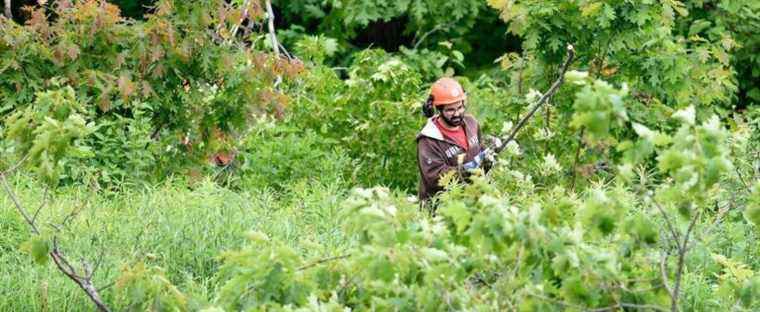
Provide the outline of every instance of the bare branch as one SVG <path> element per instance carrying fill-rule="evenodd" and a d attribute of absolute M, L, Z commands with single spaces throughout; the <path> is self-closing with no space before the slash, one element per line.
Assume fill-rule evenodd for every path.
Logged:
<path fill-rule="evenodd" d="M 238 22 L 234 25 L 230 31 L 230 37 L 228 41 L 229 43 L 233 42 L 240 27 L 243 22 L 248 16 L 249 14 L 248 9 L 250 5 L 250 0 L 245 0 L 243 4 L 243 12 Z"/>
<path fill-rule="evenodd" d="M 13 203 L 17 210 L 22 216 L 25 220 L 27 224 L 31 227 L 32 232 L 35 234 L 41 234 L 35 222 L 29 215 L 19 201 L 15 193 L 11 188 L 4 173 L 0 173 L 0 179 L 7 194 Z"/>
<path fill-rule="evenodd" d="M 583 137 L 585 132 L 585 127 L 582 127 L 579 134 L 578 145 L 577 149 L 576 150 L 572 171 L 571 190 L 575 190 L 576 181 L 577 173 L 578 168 L 577 167 L 580 160 L 580 153 L 584 145 L 583 141 Z"/>
<path fill-rule="evenodd" d="M 429 31 L 423 34 L 418 41 L 415 37 L 413 49 L 417 50 L 421 43 L 424 42 L 427 37 L 432 34 L 442 29 L 450 27 L 453 23 L 449 23 L 445 24 L 439 24 Z"/>
<path fill-rule="evenodd" d="M 739 167 L 737 166 L 736 165 L 735 169 L 740 181 L 743 185 L 747 193 L 751 193 L 751 189 L 747 182 L 745 180 L 743 176 Z"/>
<path fill-rule="evenodd" d="M 700 211 L 697 211 L 692 218 L 683 240 L 683 242 L 679 244 L 678 257 L 678 262 L 676 274 L 675 279 L 675 285 L 673 291 L 674 296 L 673 297 L 671 309 L 673 311 L 678 311 L 678 303 L 681 280 L 682 280 L 683 269 L 685 265 L 685 256 L 688 250 L 688 244 L 690 236 L 695 225 L 700 215 Z"/>
<path fill-rule="evenodd" d="M 42 208 L 46 205 L 48 197 L 49 189 L 46 187 L 44 191 L 43 197 L 42 201 L 37 209 L 34 214 L 32 218 L 32 222 L 36 222 L 36 220 Z"/>
<path fill-rule="evenodd" d="M 661 205 L 653 198 L 651 198 L 653 202 L 658 209 L 666 223 L 668 230 L 671 234 L 672 238 L 676 243 L 676 247 L 680 249 L 680 236 L 679 232 L 676 231 L 675 228 L 667 214 Z"/>
<path fill-rule="evenodd" d="M 344 259 L 350 257 L 351 254 L 345 254 L 338 256 L 330 257 L 318 260 L 314 262 L 300 267 L 295 270 L 300 271 L 305 270 L 307 269 L 318 265 L 324 263 L 336 260 Z"/>
<path fill-rule="evenodd" d="M 668 284 L 667 270 L 666 267 L 667 257 L 667 253 L 663 251 L 660 260 L 660 270 L 662 279 L 662 283 L 671 298 L 671 302 L 673 300 L 674 296 L 675 296 L 673 291 Z"/>
<path fill-rule="evenodd" d="M 30 154 L 26 154 L 24 157 L 11 167 L 0 173 L 1 174 L 6 175 L 6 176 L 11 174 L 17 170 L 30 156 Z"/>
<path fill-rule="evenodd" d="M 514 140 L 518 132 L 545 102 L 555 94 L 564 82 L 564 76 L 569 66 L 574 61 L 575 51 L 573 47 L 570 43 L 567 47 L 567 55 L 565 60 L 561 67 L 560 66 L 559 76 L 555 82 L 551 86 L 542 96 L 532 109 L 518 124 L 512 131 L 508 138 L 504 139 L 502 145 L 495 148 L 495 152 L 498 153 L 502 151 L 510 141 Z"/>

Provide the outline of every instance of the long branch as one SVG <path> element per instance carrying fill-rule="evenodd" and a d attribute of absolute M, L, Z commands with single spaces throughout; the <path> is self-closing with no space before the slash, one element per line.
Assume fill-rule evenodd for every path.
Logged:
<path fill-rule="evenodd" d="M 558 78 L 542 96 L 532 109 L 518 124 L 512 131 L 510 135 L 505 139 L 503 141 L 501 145 L 495 148 L 495 152 L 498 153 L 504 149 L 510 141 L 514 140 L 519 130 L 524 127 L 527 122 L 545 102 L 555 94 L 564 82 L 564 76 L 569 66 L 573 61 L 575 54 L 573 46 L 569 44 L 567 47 L 567 55 L 565 60 L 560 69 Z"/>
<path fill-rule="evenodd" d="M 681 282 L 682 278 L 683 269 L 685 265 L 685 256 L 688 250 L 688 245 L 689 239 L 695 224 L 700 215 L 700 211 L 697 211 L 691 221 L 688 228 L 683 240 L 679 247 L 678 254 L 678 261 L 676 274 L 675 279 L 675 285 L 673 290 L 674 296 L 672 302 L 671 311 L 678 311 L 678 303 L 680 287 Z"/>
<path fill-rule="evenodd" d="M 15 207 L 25 220 L 27 224 L 29 224 L 33 233 L 36 234 L 41 234 L 35 222 L 26 211 L 21 204 L 18 199 L 14 192 L 11 188 L 7 180 L 5 171 L 4 173 L 0 173 L 0 179 L 6 192 L 8 196 L 14 204 Z"/>

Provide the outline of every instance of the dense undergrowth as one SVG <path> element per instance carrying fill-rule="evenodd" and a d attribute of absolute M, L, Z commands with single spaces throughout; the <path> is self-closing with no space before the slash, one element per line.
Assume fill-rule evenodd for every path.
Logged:
<path fill-rule="evenodd" d="M 85 295 L 49 262 L 50 245 L 56 243 L 69 258 L 98 265 L 93 279 L 105 302 L 115 310 L 225 310 L 502 310 L 525 311 L 566 310 L 757 310 L 760 306 L 760 254 L 756 243 L 760 221 L 760 109 L 738 101 L 746 49 L 757 40 L 733 22 L 741 18 L 757 23 L 757 5 L 740 1 L 720 1 L 713 11 L 692 2 L 562 1 L 487 1 L 522 40 L 524 52 L 504 54 L 493 68 L 474 78 L 458 77 L 468 94 L 467 110 L 479 119 L 486 134 L 508 134 L 554 78 L 565 43 L 574 42 L 578 56 L 560 92 L 530 120 L 488 175 L 476 175 L 468 185 L 446 176 L 448 191 L 440 197 L 436 215 L 420 211 L 414 197 L 417 178 L 414 138 L 424 121 L 419 110 L 430 82 L 438 76 L 458 73 L 465 63 L 457 40 L 443 40 L 420 49 L 400 48 L 397 53 L 372 48 L 345 55 L 337 52 L 342 41 L 294 32 L 286 33 L 299 60 L 272 57 L 266 34 L 251 30 L 232 36 L 245 2 L 254 22 L 264 24 L 263 1 L 205 1 L 196 5 L 159 0 L 155 10 L 142 21 L 121 19 L 116 8 L 101 1 L 56 2 L 30 12 L 31 20 L 25 27 L 0 18 L 0 154 L 0 171 L 22 162 L 18 170 L 2 177 L 23 206 L 33 214 L 41 232 L 34 235 L 8 195 L 0 198 L 0 311 L 43 310 L 89 311 L 93 308 Z M 359 2 L 332 14 L 348 14 L 362 8 Z"/>

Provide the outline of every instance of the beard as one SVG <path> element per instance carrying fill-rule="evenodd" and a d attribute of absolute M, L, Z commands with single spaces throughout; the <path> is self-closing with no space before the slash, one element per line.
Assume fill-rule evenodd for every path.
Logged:
<path fill-rule="evenodd" d="M 453 116 L 452 118 L 448 118 L 441 114 L 441 117 L 443 120 L 448 126 L 455 127 L 461 126 L 463 123 L 463 117 L 461 116 Z"/>

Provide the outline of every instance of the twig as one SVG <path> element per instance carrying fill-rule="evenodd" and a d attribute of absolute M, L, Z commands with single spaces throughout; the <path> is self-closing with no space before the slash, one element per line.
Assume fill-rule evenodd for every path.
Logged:
<path fill-rule="evenodd" d="M 314 262 L 300 267 L 295 270 L 297 271 L 301 271 L 318 265 L 324 263 L 336 260 L 338 260 L 350 257 L 351 254 L 346 254 L 338 256 L 330 257 L 318 260 Z"/>
<path fill-rule="evenodd" d="M 248 14 L 248 9 L 250 5 L 250 0 L 245 0 L 243 4 L 243 11 L 241 16 L 238 22 L 234 25 L 230 31 L 230 37 L 228 40 L 229 44 L 233 41 L 236 36 L 237 32 L 245 19 L 248 17 L 249 13 Z"/>
<path fill-rule="evenodd" d="M 44 191 L 43 197 L 42 201 L 37 209 L 34 214 L 32 218 L 32 222 L 35 222 L 42 208 L 46 205 L 48 197 L 48 190 L 50 190 L 46 187 Z"/>
<path fill-rule="evenodd" d="M 652 197 L 652 201 L 658 209 L 664 218 L 669 231 L 671 233 L 673 240 L 675 240 L 677 248 L 681 249 L 680 248 L 680 246 L 679 239 L 680 241 L 680 236 L 671 222 L 670 219 L 667 214 L 659 203 L 653 198 Z"/>
<path fill-rule="evenodd" d="M 433 33 L 440 30 L 444 28 L 447 28 L 452 24 L 450 23 L 446 24 L 441 24 L 437 25 L 432 29 L 421 36 L 419 40 L 416 40 L 414 45 L 412 49 L 417 50 L 420 44 L 425 41 L 426 38 Z"/>
<path fill-rule="evenodd" d="M 746 189 L 747 193 L 751 193 L 751 189 L 745 180 L 738 166 L 736 166 L 735 169 L 736 172 L 740 180 L 740 181 Z"/>
<path fill-rule="evenodd" d="M 35 222 L 29 215 L 23 207 L 19 201 L 15 193 L 11 188 L 4 173 L 0 173 L 0 179 L 7 194 L 13 202 L 15 207 L 25 220 L 27 224 L 29 224 L 33 233 L 39 235 L 40 232 Z"/>
<path fill-rule="evenodd" d="M 663 251 L 662 254 L 660 261 L 660 271 L 662 279 L 662 283 L 665 289 L 668 293 L 671 298 L 671 302 L 673 300 L 674 296 L 673 290 L 669 287 L 666 269 L 667 253 Z"/>
<path fill-rule="evenodd" d="M 15 164 L 9 168 L 2 172 L 0 172 L 0 174 L 7 175 L 5 176 L 9 175 L 17 170 L 30 156 L 30 154 L 26 154 L 24 157 Z"/>
<path fill-rule="evenodd" d="M 577 167 L 579 162 L 581 149 L 582 149 L 584 145 L 583 140 L 583 136 L 585 131 L 585 127 L 582 127 L 579 135 L 578 146 L 577 150 L 576 150 L 574 162 L 572 171 L 572 175 L 571 190 L 575 190 L 576 179 L 577 173 L 578 168 Z"/>
<path fill-rule="evenodd" d="M 564 82 L 564 75 L 574 58 L 575 54 L 573 46 L 569 44 L 567 47 L 567 55 L 565 60 L 560 69 L 558 78 L 542 96 L 532 109 L 518 124 L 512 131 L 508 138 L 503 141 L 502 145 L 495 148 L 495 152 L 498 153 L 502 151 L 507 145 L 511 141 L 516 137 L 517 133 L 546 101 L 557 92 L 559 88 Z"/>

